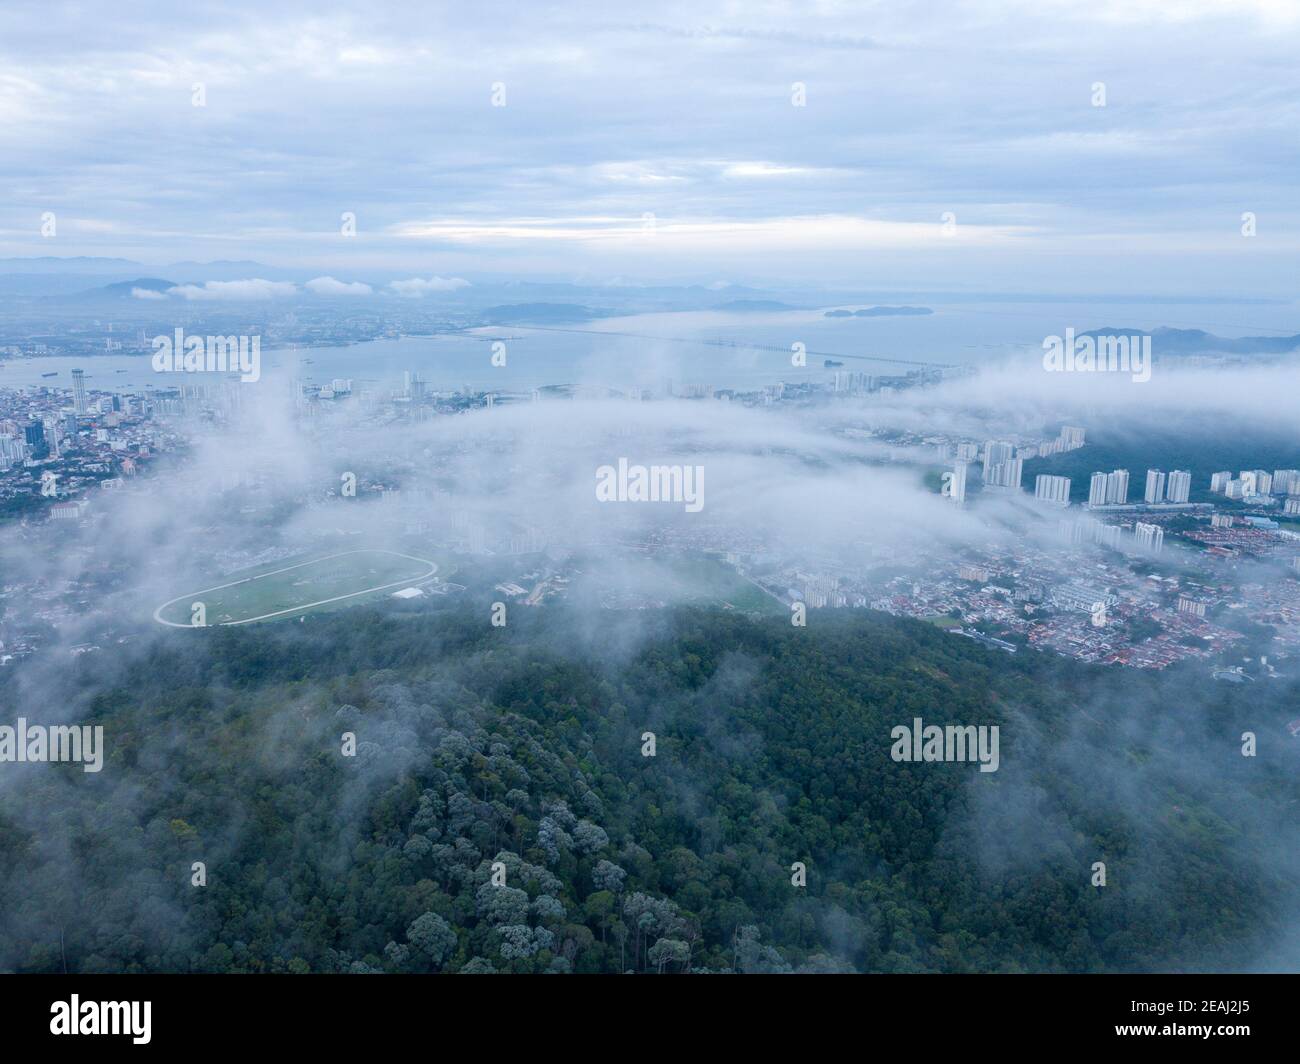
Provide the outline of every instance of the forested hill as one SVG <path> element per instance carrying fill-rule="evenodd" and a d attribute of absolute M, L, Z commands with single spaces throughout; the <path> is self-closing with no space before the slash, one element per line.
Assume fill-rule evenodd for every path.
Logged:
<path fill-rule="evenodd" d="M 354 610 L 293 623 L 163 633 L 119 670 L 83 659 L 57 681 L 73 720 L 104 725 L 107 761 L 98 775 L 73 766 L 0 766 L 0 969 L 25 971 L 102 970 L 365 972 L 1057 971 L 1241 967 L 1259 962 L 1295 915 L 1300 746 L 1282 727 L 1297 705 L 1295 685 L 1208 685 L 1201 670 L 1159 675 L 1086 667 L 1030 652 L 1010 656 L 915 622 L 859 612 L 814 611 L 806 628 L 718 611 L 584 615 L 516 608 L 504 629 L 463 611 L 423 614 Z M 913 721 L 1000 726 L 1000 767 L 892 761 L 890 730 Z M 0 720 L 51 712 L 24 700 L 21 676 L 0 689 Z M 1259 756 L 1242 757 L 1240 735 L 1257 732 Z M 1090 885 L 1097 861 L 1106 863 L 1107 886 Z M 807 886 L 791 885 L 794 863 L 806 865 Z M 206 866 L 206 886 L 192 886 L 194 862 Z M 356 735 L 356 756 L 343 756 L 344 732 Z"/>

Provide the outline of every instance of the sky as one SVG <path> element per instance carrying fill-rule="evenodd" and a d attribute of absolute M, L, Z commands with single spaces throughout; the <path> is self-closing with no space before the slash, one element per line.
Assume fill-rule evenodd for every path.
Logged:
<path fill-rule="evenodd" d="M 1011 0 L 935 3 L 434 4 L 225 3 L 166 5 L 6 2 L 0 23 L 0 256 L 121 256 L 152 264 L 230 259 L 309 269 L 352 283 L 388 269 L 433 276 L 618 283 L 678 283 L 1292 298 L 1300 234 L 1294 191 L 1300 166 L 1300 6 L 1288 0 Z"/>

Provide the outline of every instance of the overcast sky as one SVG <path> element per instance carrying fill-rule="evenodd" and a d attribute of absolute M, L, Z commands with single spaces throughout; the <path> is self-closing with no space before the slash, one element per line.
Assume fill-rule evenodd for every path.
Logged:
<path fill-rule="evenodd" d="M 12 3 L 0 9 L 0 255 L 120 255 L 152 263 L 221 258 L 316 268 L 348 281 L 383 267 L 454 276 L 946 288 L 950 289 L 1291 296 L 1296 286 L 1300 223 L 1295 197 L 1300 166 L 1300 5 L 1291 0 L 1154 0 L 836 3 L 444 4 L 416 14 L 407 3 Z M 56 236 L 41 237 L 42 213 L 55 212 Z M 357 236 L 341 235 L 342 213 L 355 213 Z M 1257 236 L 1242 236 L 1243 212 L 1254 212 Z"/>

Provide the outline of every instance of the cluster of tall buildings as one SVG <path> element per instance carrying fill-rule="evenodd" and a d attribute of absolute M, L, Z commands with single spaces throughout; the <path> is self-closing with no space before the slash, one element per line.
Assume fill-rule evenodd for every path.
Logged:
<path fill-rule="evenodd" d="M 956 502 L 965 501 L 968 467 L 977 460 L 981 461 L 981 478 L 985 487 L 1019 491 L 1022 486 L 1024 460 L 1039 453 L 1038 447 L 1018 448 L 1014 442 L 1003 440 L 987 440 L 982 449 L 974 441 L 957 444 L 953 470 L 945 476 L 946 486 L 945 493 Z M 1054 440 L 1049 446 L 1057 446 L 1062 441 Z"/>
<path fill-rule="evenodd" d="M 1191 472 L 1184 470 L 1173 470 L 1167 474 L 1161 470 L 1147 469 L 1144 496 L 1144 504 L 1183 504 L 1189 501 L 1191 485 Z M 1096 472 L 1091 477 L 1088 505 L 1094 507 L 1128 505 L 1129 479 L 1129 470 L 1118 469 L 1108 473 Z"/>
<path fill-rule="evenodd" d="M 1024 459 L 1015 455 L 1015 445 L 1009 442 L 989 440 L 985 445 L 983 468 L 983 479 L 986 486 L 998 487 L 1019 490 L 1021 486 Z"/>
<path fill-rule="evenodd" d="M 1094 506 L 1127 504 L 1129 477 L 1128 470 L 1116 470 L 1110 473 L 1097 472 L 1092 475 L 1090 484 L 1089 505 Z"/>
<path fill-rule="evenodd" d="M 1069 505 L 1070 499 L 1071 479 L 1067 477 L 1051 475 L 1038 475 L 1035 481 L 1035 498 L 1048 503 L 1065 507 Z"/>
<path fill-rule="evenodd" d="M 1158 525 L 1138 521 L 1133 525 L 1131 542 L 1128 528 L 1118 524 L 1108 524 L 1092 518 L 1080 520 L 1063 520 L 1058 526 L 1058 531 L 1062 538 L 1073 545 L 1092 544 L 1119 550 L 1127 550 L 1130 542 L 1135 543 L 1137 548 L 1152 553 L 1158 553 L 1163 549 L 1164 530 Z"/>
<path fill-rule="evenodd" d="M 1300 496 L 1300 470 L 1292 469 L 1285 470 L 1275 470 L 1272 475 L 1271 491 L 1278 494 Z"/>
<path fill-rule="evenodd" d="M 1163 549 L 1164 530 L 1159 525 L 1141 522 L 1136 522 L 1134 528 L 1135 537 L 1138 546 L 1152 553 L 1158 553 Z"/>
<path fill-rule="evenodd" d="M 1122 546 L 1126 530 L 1122 526 L 1107 524 L 1092 518 L 1083 520 L 1063 521 L 1057 527 L 1062 538 L 1073 545 L 1089 543 L 1118 549 Z"/>
<path fill-rule="evenodd" d="M 112 416 L 123 409 L 122 400 L 118 395 L 103 396 L 92 402 L 87 395 L 84 370 L 74 368 L 71 372 L 72 384 L 72 408 L 31 414 L 30 420 L 8 418 L 0 421 L 0 472 L 31 462 L 50 458 L 58 459 L 64 456 L 64 452 L 73 448 L 79 429 L 78 418 L 107 414 L 106 425 L 113 426 Z"/>
<path fill-rule="evenodd" d="M 1191 472 L 1183 470 L 1174 470 L 1166 474 L 1161 470 L 1147 469 L 1144 499 L 1147 504 L 1172 503 L 1185 503 L 1189 501 L 1191 485 Z"/>
<path fill-rule="evenodd" d="M 1060 433 L 1056 439 L 1044 443 L 1038 447 L 1037 452 L 1038 456 L 1046 456 L 1070 451 L 1083 447 L 1085 440 L 1085 430 L 1082 426 L 1062 426 Z"/>
<path fill-rule="evenodd" d="M 1277 470 L 1271 473 L 1261 469 L 1243 471 L 1236 477 L 1229 471 L 1218 472 L 1212 475 L 1210 490 L 1232 499 L 1249 499 L 1271 505 L 1275 504 L 1270 496 L 1296 496 L 1300 501 L 1300 470 Z M 1192 473 L 1188 470 L 1172 470 L 1167 473 L 1157 469 L 1147 469 L 1143 500 L 1146 505 L 1185 504 L 1190 500 Z M 1092 507 L 1123 505 L 1128 503 L 1129 474 L 1127 470 L 1116 470 L 1110 473 L 1096 472 L 1091 477 L 1088 505 Z M 1299 504 L 1286 512 L 1300 512 Z"/>
<path fill-rule="evenodd" d="M 33 418 L 24 424 L 12 419 L 0 420 L 0 472 L 33 460 L 62 457 L 64 451 L 71 446 L 70 441 L 75 438 L 78 428 L 75 415 L 69 412 L 61 417 L 53 414 Z"/>
<path fill-rule="evenodd" d="M 403 374 L 403 384 L 401 397 L 415 402 L 424 398 L 426 387 L 426 383 L 416 371 L 406 370 Z"/>
<path fill-rule="evenodd" d="M 0 472 L 7 470 L 13 466 L 21 463 L 25 460 L 27 453 L 25 444 L 15 436 L 7 433 L 0 433 Z"/>
<path fill-rule="evenodd" d="M 876 390 L 875 379 L 869 374 L 862 372 L 842 370 L 836 370 L 833 376 L 833 389 L 834 393 L 856 395 L 869 393 Z"/>
<path fill-rule="evenodd" d="M 1290 469 L 1280 469 L 1270 473 L 1264 469 L 1242 470 L 1236 478 L 1230 471 L 1217 472 L 1212 475 L 1210 488 L 1211 492 L 1223 494 L 1227 498 L 1237 500 L 1250 500 L 1268 505 L 1276 505 L 1273 496 L 1282 496 L 1284 511 L 1288 513 L 1300 513 L 1300 470 Z"/>
<path fill-rule="evenodd" d="M 1008 440 L 987 440 L 982 449 L 974 442 L 962 442 L 956 446 L 953 471 L 944 474 L 944 494 L 958 503 L 965 501 L 969 466 L 982 459 L 982 480 L 985 487 L 1018 490 L 1022 487 L 1024 461 L 1028 458 L 1082 447 L 1085 429 L 1066 425 L 1058 438 L 1038 446 L 1020 447 Z M 1088 508 L 1186 506 L 1190 502 L 1192 471 L 1147 469 L 1142 502 L 1129 503 L 1130 472 L 1124 468 L 1091 474 L 1088 497 Z M 1231 499 L 1248 500 L 1260 505 L 1280 506 L 1286 515 L 1300 515 L 1300 470 L 1290 469 L 1269 472 L 1261 469 L 1243 471 L 1236 477 L 1229 471 L 1214 473 L 1210 489 Z M 1057 475 L 1040 475 L 1035 478 L 1034 497 L 1041 501 L 1066 508 L 1070 505 L 1071 478 Z M 1139 544 L 1157 552 L 1162 546 L 1163 532 L 1158 526 L 1139 523 Z M 940 458 L 949 453 L 944 445 Z"/>
<path fill-rule="evenodd" d="M 945 494 L 954 501 L 961 502 L 965 500 L 969 465 L 981 460 L 981 477 L 985 488 L 1019 491 L 1022 487 L 1024 461 L 1030 458 L 1074 450 L 1084 445 L 1085 428 L 1067 425 L 1062 428 L 1057 438 L 1038 444 L 1019 447 L 1009 440 L 987 440 L 982 449 L 974 441 L 957 444 L 953 470 L 945 475 Z M 1069 505 L 1070 478 L 1040 475 L 1036 483 L 1035 496 L 1060 505 Z"/>
<path fill-rule="evenodd" d="M 333 378 L 330 383 L 320 387 L 318 397 L 322 399 L 332 399 L 350 396 L 353 390 L 353 380 L 349 378 Z"/>

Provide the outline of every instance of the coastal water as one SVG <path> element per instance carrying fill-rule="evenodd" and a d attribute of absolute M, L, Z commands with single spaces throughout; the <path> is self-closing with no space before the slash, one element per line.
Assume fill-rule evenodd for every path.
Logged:
<path fill-rule="evenodd" d="M 1129 330 L 1168 326 L 1199 329 L 1225 336 L 1300 333 L 1300 315 L 1293 304 L 1207 304 L 985 303 L 933 305 L 934 314 L 919 316 L 827 318 L 822 309 L 752 313 L 678 312 L 617 317 L 550 329 L 508 326 L 445 336 L 401 338 L 340 346 L 263 349 L 263 379 L 297 378 L 323 385 L 335 378 L 353 379 L 354 387 L 381 390 L 399 387 L 405 370 L 418 374 L 431 390 L 523 391 L 548 385 L 580 384 L 659 389 L 666 383 L 752 389 L 777 381 L 822 380 L 834 369 L 824 365 L 828 356 L 847 370 L 890 376 L 916 367 L 889 359 L 976 366 L 1017 357 L 1039 358 L 1043 337 L 1104 327 Z M 108 355 L 89 358 L 47 357 L 0 361 L 0 387 L 71 387 L 71 368 L 83 368 L 89 390 L 128 391 L 175 386 L 177 376 L 154 373 L 148 355 Z M 802 342 L 808 353 L 806 368 L 791 366 L 791 345 Z M 492 365 L 494 340 L 504 344 L 505 366 Z M 773 350 L 718 345 L 718 341 L 765 346 Z"/>

